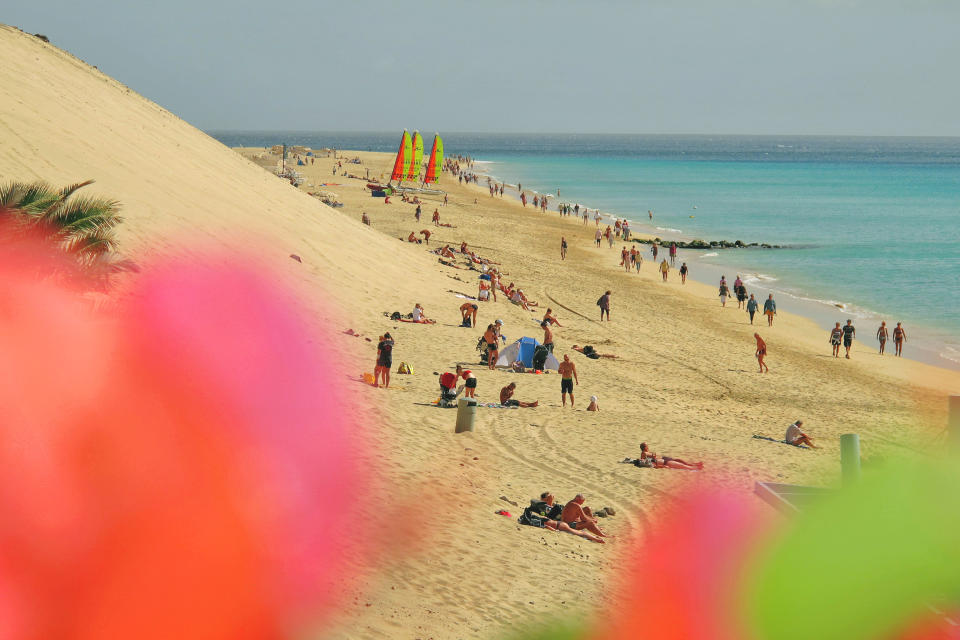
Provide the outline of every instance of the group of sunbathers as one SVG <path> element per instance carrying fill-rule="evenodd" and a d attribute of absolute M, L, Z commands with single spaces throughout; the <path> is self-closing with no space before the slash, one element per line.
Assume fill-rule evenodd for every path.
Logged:
<path fill-rule="evenodd" d="M 608 516 L 616 514 L 612 508 L 606 507 L 595 515 L 589 507 L 584 506 L 585 499 L 582 494 L 578 494 L 562 507 L 555 503 L 555 499 L 552 493 L 544 491 L 539 500 L 532 500 L 530 506 L 525 509 L 519 520 L 523 524 L 544 528 L 553 531 L 563 531 L 599 543 L 605 543 L 604 538 L 610 537 L 597 526 L 598 515 Z"/>

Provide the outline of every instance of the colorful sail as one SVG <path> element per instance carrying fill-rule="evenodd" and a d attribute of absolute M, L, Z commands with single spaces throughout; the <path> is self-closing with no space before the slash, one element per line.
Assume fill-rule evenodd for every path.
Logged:
<path fill-rule="evenodd" d="M 401 180 L 405 179 L 410 167 L 412 154 L 410 134 L 404 130 L 399 148 L 397 154 L 394 167 L 391 176 L 391 180 Z"/>
<path fill-rule="evenodd" d="M 407 180 L 415 181 L 419 179 L 423 156 L 423 138 L 419 132 L 415 130 L 412 140 L 412 156 L 406 177 Z"/>
<path fill-rule="evenodd" d="M 443 145 L 442 140 L 438 134 L 435 135 L 426 170 L 424 181 L 426 183 L 437 183 L 442 172 L 443 156 Z"/>

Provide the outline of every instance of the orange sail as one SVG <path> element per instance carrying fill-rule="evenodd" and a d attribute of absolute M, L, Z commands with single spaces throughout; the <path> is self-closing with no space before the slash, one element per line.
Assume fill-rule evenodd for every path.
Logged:
<path fill-rule="evenodd" d="M 391 176 L 391 180 L 398 180 L 402 181 L 405 178 L 410 166 L 412 153 L 410 136 L 406 129 L 404 130 L 399 148 L 397 154 L 394 167 Z"/>
<path fill-rule="evenodd" d="M 429 158 L 424 180 L 425 183 L 438 183 L 441 171 L 442 173 L 443 153 L 443 142 L 439 135 L 436 133 Z"/>

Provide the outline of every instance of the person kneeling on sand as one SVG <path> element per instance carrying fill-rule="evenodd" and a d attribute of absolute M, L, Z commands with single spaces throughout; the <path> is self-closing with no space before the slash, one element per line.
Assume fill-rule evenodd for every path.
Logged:
<path fill-rule="evenodd" d="M 590 403 L 587 408 L 587 411 L 599 411 L 598 398 L 595 394 L 590 399 Z"/>
<path fill-rule="evenodd" d="M 534 407 L 538 407 L 538 401 L 531 402 L 524 402 L 516 400 L 512 398 L 516 388 L 516 382 L 512 382 L 500 390 L 500 403 L 505 406 L 515 406 L 523 408 Z"/>
<path fill-rule="evenodd" d="M 597 525 L 597 521 L 588 507 L 583 507 L 586 498 L 581 494 L 577 494 L 574 499 L 570 501 L 565 505 L 561 514 L 561 521 L 565 523 L 575 530 L 586 530 L 600 537 L 608 537 Z"/>
<path fill-rule="evenodd" d="M 803 424 L 803 420 L 798 420 L 787 427 L 785 438 L 785 441 L 789 444 L 796 446 L 805 445 L 815 449 L 818 448 L 812 441 L 808 435 L 801 430 Z"/>

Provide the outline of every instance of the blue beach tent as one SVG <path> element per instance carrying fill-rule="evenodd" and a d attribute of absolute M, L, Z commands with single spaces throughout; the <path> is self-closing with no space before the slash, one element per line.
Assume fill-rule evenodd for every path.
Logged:
<path fill-rule="evenodd" d="M 525 367 L 529 368 L 533 366 L 533 357 L 535 349 L 540 344 L 536 339 L 529 337 L 523 337 L 512 344 L 500 350 L 496 366 L 501 367 L 509 367 L 516 361 L 521 361 Z M 559 366 L 559 362 L 552 353 L 548 355 L 543 369 L 557 370 Z"/>

